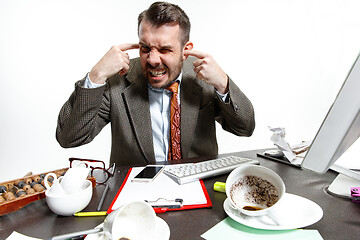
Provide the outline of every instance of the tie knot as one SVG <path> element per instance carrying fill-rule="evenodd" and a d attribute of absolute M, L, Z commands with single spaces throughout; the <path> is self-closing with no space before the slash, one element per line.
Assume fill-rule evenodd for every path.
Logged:
<path fill-rule="evenodd" d="M 168 87 L 164 88 L 172 92 L 173 93 L 178 93 L 178 86 L 179 84 L 176 80 L 173 84 Z"/>

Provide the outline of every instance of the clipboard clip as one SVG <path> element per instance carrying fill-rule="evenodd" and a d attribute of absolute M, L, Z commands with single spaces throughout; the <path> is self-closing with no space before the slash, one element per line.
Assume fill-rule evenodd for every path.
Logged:
<path fill-rule="evenodd" d="M 169 200 L 164 198 L 158 198 L 157 200 L 149 201 L 151 200 L 146 200 L 144 201 L 148 203 L 154 208 L 161 208 L 174 209 L 181 208 L 183 205 L 183 199 L 178 198 L 173 200 Z"/>

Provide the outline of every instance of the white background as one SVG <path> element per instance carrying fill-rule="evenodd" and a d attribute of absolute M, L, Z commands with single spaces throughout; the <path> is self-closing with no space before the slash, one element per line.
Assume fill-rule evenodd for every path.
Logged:
<path fill-rule="evenodd" d="M 256 130 L 251 138 L 237 137 L 225 132 L 218 126 L 218 140 L 221 153 L 272 147 L 268 126 L 287 128 L 286 140 L 292 145 L 304 140 L 311 140 L 314 136 L 355 59 L 360 50 L 360 1 L 354 0 L 254 0 L 212 1 L 184 0 L 171 2 L 179 4 L 188 14 L 192 23 L 191 39 L 195 45 L 194 49 L 210 53 L 252 101 L 256 115 Z M 84 157 L 108 161 L 110 152 L 110 126 L 106 127 L 91 144 L 72 149 L 62 149 L 54 138 L 59 110 L 74 89 L 74 83 L 83 77 L 106 52 L 113 45 L 129 42 L 137 42 L 137 15 L 154 1 L 143 0 L 129 1 L 48 1 L 42 0 L 22 1 L 0 0 L 0 164 L 0 182 L 20 177 L 31 171 L 37 173 L 67 167 L 69 157 Z M 129 55 L 134 58 L 139 54 L 133 49 Z"/>

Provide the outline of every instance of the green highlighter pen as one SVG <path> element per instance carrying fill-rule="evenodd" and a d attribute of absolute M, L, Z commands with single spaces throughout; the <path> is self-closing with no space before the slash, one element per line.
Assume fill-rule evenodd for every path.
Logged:
<path fill-rule="evenodd" d="M 222 182 L 215 182 L 213 187 L 214 191 L 216 191 L 226 193 L 226 183 Z"/>

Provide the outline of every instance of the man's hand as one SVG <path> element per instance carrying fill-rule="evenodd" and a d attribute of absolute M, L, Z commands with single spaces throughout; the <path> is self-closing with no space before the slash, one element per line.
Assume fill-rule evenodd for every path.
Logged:
<path fill-rule="evenodd" d="M 191 55 L 199 58 L 193 63 L 194 67 L 194 71 L 198 79 L 202 80 L 207 83 L 213 85 L 219 93 L 224 94 L 228 92 L 228 78 L 226 74 L 220 67 L 216 62 L 211 55 L 197 51 L 189 50 L 185 50 L 184 54 L 187 56 Z"/>
<path fill-rule="evenodd" d="M 127 43 L 129 44 L 124 44 L 111 47 L 111 48 L 101 59 L 92 69 L 89 76 L 91 81 L 97 84 L 101 84 L 105 83 L 106 79 L 118 73 L 123 76 L 128 71 L 130 62 L 129 56 L 125 51 L 132 49 L 140 48 L 138 44 Z"/>

